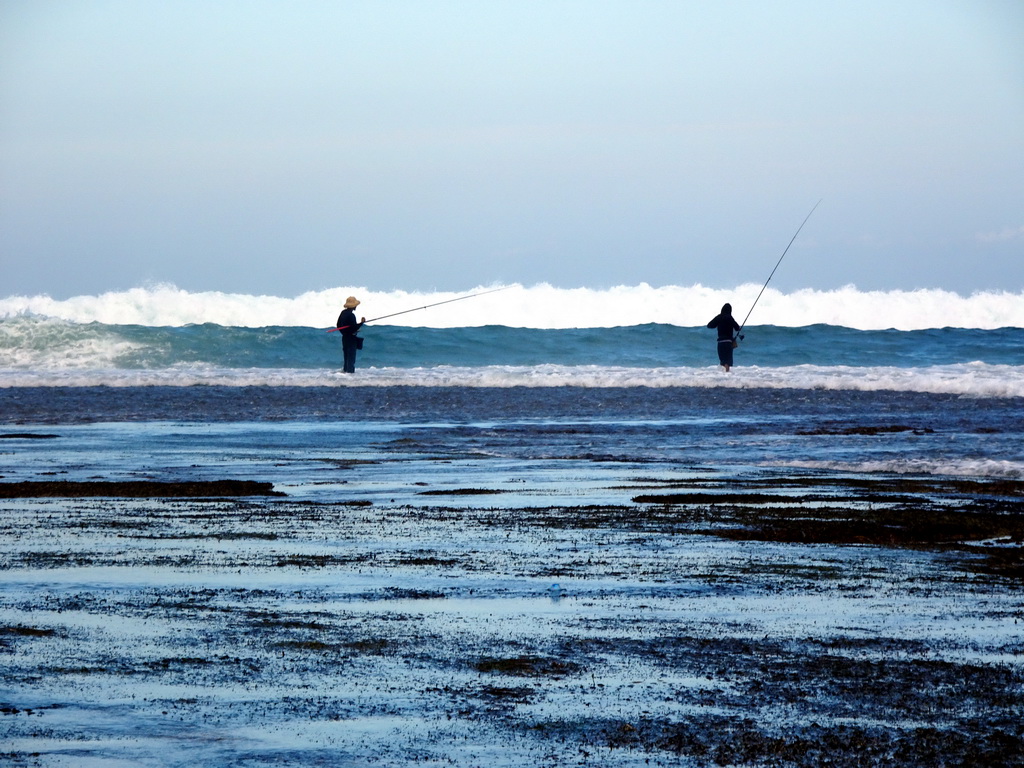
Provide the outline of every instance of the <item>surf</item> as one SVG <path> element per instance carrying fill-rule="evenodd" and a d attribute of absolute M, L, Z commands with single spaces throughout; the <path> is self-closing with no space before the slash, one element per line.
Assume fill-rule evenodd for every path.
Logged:
<path fill-rule="evenodd" d="M 164 284 L 57 300 L 45 295 L 0 298 L 0 319 L 22 317 L 51 318 L 76 323 L 162 327 L 213 324 L 225 327 L 302 327 L 330 329 L 346 296 L 357 295 L 368 317 L 390 316 L 387 326 L 450 328 L 492 326 L 543 329 L 602 328 L 656 324 L 700 328 L 728 301 L 737 314 L 745 313 L 757 300 L 756 325 L 798 327 L 822 324 L 861 330 L 918 330 L 950 327 L 984 329 L 1024 328 L 1024 291 L 985 291 L 966 296 L 940 289 L 861 291 L 852 285 L 828 290 L 806 288 L 786 293 L 767 287 L 758 300 L 761 284 L 745 283 L 729 288 L 713 288 L 701 284 L 653 286 L 643 283 L 602 288 L 587 287 L 565 288 L 542 283 L 529 286 L 510 284 L 469 286 L 463 291 L 407 290 L 380 291 L 363 286 L 343 285 L 289 297 L 205 291 L 195 292 Z M 409 311 L 420 306 L 445 304 L 466 294 L 494 292 L 456 305 Z"/>
<path fill-rule="evenodd" d="M 1024 398 L 1024 366 L 987 365 L 974 364 L 903 369 L 883 366 L 866 368 L 809 366 L 735 368 L 731 374 L 722 374 L 715 365 L 701 368 L 638 368 L 560 365 L 386 368 L 370 367 L 357 370 L 357 375 L 342 375 L 337 369 L 259 368 L 226 368 L 204 364 L 180 365 L 169 368 L 148 370 L 102 369 L 0 370 L 0 388 L 98 387 L 113 388 L 185 387 L 251 388 L 255 387 L 416 388 L 472 388 L 513 389 L 517 388 L 654 389 L 683 388 L 741 392 L 745 390 L 883 392 L 906 392 L 951 395 L 966 398 Z"/>

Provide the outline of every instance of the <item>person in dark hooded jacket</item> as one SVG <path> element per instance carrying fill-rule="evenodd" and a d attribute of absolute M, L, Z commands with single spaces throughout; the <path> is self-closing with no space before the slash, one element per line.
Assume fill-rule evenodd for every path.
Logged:
<path fill-rule="evenodd" d="M 731 304 L 725 303 L 720 313 L 708 323 L 707 328 L 717 328 L 718 336 L 718 355 L 721 364 L 728 373 L 733 363 L 733 350 L 736 345 L 733 333 L 740 331 L 740 326 L 733 317 Z"/>

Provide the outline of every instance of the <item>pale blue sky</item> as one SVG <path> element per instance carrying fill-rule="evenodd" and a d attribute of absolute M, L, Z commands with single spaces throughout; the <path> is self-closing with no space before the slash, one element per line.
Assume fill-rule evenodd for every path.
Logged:
<path fill-rule="evenodd" d="M 167 281 L 189 289 L 289 295 L 347 284 L 379 290 L 459 290 L 493 282 L 600 287 L 625 284 L 732 286 L 763 281 L 807 212 L 824 198 L 771 284 L 782 290 L 856 285 L 863 289 L 1024 290 L 1024 3 L 1017 0 L 707 0 L 405 2 L 0 0 L 0 295 L 47 293 L 58 298 Z"/>

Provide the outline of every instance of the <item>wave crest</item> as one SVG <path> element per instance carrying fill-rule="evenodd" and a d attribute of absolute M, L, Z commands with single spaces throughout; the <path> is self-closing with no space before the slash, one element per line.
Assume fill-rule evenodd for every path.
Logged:
<path fill-rule="evenodd" d="M 917 330 L 948 327 L 987 329 L 1024 327 L 1024 292 L 990 291 L 965 296 L 939 289 L 879 291 L 861 291 L 852 285 L 832 290 L 802 289 L 786 294 L 770 288 L 757 300 L 761 285 L 746 283 L 727 290 L 699 285 L 654 287 L 644 283 L 606 288 L 558 288 L 548 284 L 479 286 L 462 292 L 376 291 L 363 287 L 347 286 L 307 292 L 295 297 L 226 293 L 217 291 L 193 292 L 164 284 L 59 300 L 44 296 L 0 298 L 0 319 L 29 315 L 56 318 L 77 323 L 97 322 L 113 325 L 171 326 L 212 323 L 224 326 L 249 327 L 284 326 L 331 327 L 346 297 L 353 294 L 362 300 L 361 312 L 388 325 L 443 328 L 501 325 L 512 327 L 546 329 L 622 327 L 653 323 L 687 327 L 704 326 L 726 301 L 732 303 L 737 318 L 742 321 L 758 300 L 748 324 L 793 327 L 824 324 L 864 330 Z M 472 294 L 487 293 L 479 297 L 462 299 Z"/>

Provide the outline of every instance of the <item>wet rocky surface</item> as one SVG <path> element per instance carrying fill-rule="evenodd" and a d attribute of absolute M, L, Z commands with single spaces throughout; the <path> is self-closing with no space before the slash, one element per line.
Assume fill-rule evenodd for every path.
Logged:
<path fill-rule="evenodd" d="M 0 663 L 0 757 L 10 765 L 367 765 L 1017 766 L 1024 754 L 1024 546 L 1024 485 L 1015 481 L 981 482 L 936 478 L 765 474 L 720 482 L 640 475 L 619 486 L 623 504 L 488 506 L 497 490 L 475 484 L 446 492 L 464 505 L 447 507 L 444 493 L 418 504 L 300 501 L 252 494 L 137 497 L 7 498 L 0 519 Z"/>

